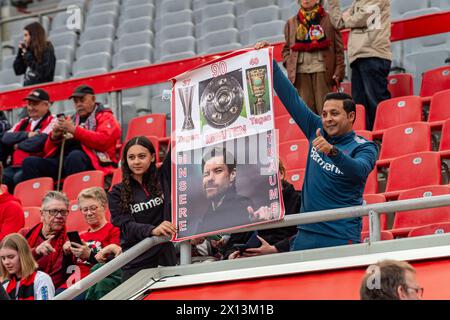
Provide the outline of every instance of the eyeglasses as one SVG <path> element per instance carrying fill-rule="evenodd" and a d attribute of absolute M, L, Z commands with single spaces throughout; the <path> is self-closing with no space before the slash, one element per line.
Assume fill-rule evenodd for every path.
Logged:
<path fill-rule="evenodd" d="M 407 286 L 405 287 L 409 290 L 412 290 L 416 292 L 417 296 L 421 297 L 423 296 L 424 288 L 420 287 L 411 287 Z"/>
<path fill-rule="evenodd" d="M 65 209 L 48 209 L 50 210 L 45 209 L 41 211 L 47 212 L 52 216 L 57 216 L 59 214 L 64 217 L 68 216 L 69 210 Z"/>
<path fill-rule="evenodd" d="M 95 205 L 92 205 L 92 206 L 80 208 L 80 210 L 83 214 L 87 214 L 89 211 L 93 213 L 96 213 L 99 207 Z"/>

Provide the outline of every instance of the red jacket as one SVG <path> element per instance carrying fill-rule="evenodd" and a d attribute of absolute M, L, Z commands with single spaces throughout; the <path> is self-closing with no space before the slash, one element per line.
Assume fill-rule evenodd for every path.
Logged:
<path fill-rule="evenodd" d="M 31 122 L 29 116 L 19 121 L 16 125 L 3 135 L 2 142 L 6 145 L 12 147 L 17 144 L 17 149 L 13 151 L 12 162 L 12 166 L 16 167 L 20 167 L 25 158 L 29 156 L 42 156 L 44 155 L 43 151 L 46 140 L 51 131 L 56 120 L 53 115 L 51 115 L 49 111 L 40 121 L 32 131 L 31 128 Z M 33 137 L 29 138 L 28 133 L 34 131 L 40 133 Z"/>
<path fill-rule="evenodd" d="M 0 241 L 7 235 L 11 233 L 15 233 L 25 226 L 25 222 L 24 214 L 20 200 L 6 192 L 0 195 Z"/>
<path fill-rule="evenodd" d="M 112 174 L 115 169 L 113 165 L 102 166 L 95 152 L 103 152 L 108 154 L 113 163 L 117 164 L 118 160 L 116 156 L 116 145 L 119 143 L 121 135 L 121 130 L 120 125 L 110 109 L 103 109 L 97 112 L 96 117 L 97 126 L 95 131 L 90 130 L 77 126 L 73 137 L 81 143 L 83 151 L 88 155 L 95 169 L 103 171 L 105 175 Z M 53 141 L 50 134 L 46 141 L 44 149 L 45 158 L 57 156 L 57 152 L 61 144 L 61 140 Z"/>

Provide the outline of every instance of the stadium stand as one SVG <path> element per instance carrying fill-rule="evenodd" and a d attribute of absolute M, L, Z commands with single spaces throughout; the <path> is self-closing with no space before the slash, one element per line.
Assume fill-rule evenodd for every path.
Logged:
<path fill-rule="evenodd" d="M 21 199 L 22 205 L 26 207 L 33 206 L 40 206 L 42 202 L 42 199 L 47 191 L 53 190 L 54 182 L 52 178 L 46 177 L 32 179 L 25 181 L 21 182 L 15 187 L 14 192 L 14 196 Z"/>
<path fill-rule="evenodd" d="M 86 188 L 96 186 L 100 187 L 104 187 L 104 175 L 102 171 L 96 170 L 86 171 L 74 174 L 67 176 L 64 180 L 62 191 L 66 194 L 69 200 L 73 200 L 77 199 L 77 197 L 80 191 Z"/>

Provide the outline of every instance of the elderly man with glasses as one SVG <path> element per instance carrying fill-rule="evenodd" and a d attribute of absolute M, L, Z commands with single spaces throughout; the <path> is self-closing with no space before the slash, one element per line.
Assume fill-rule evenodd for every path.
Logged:
<path fill-rule="evenodd" d="M 33 255 L 39 266 L 39 270 L 44 272 L 50 275 L 54 284 L 55 288 L 61 287 L 67 277 L 66 268 L 72 262 L 63 256 L 63 244 L 67 241 L 66 226 L 66 222 L 69 211 L 69 201 L 65 194 L 55 191 L 50 191 L 44 196 L 41 207 L 41 222 L 31 228 L 23 228 L 20 232 L 27 240 L 32 250 Z"/>

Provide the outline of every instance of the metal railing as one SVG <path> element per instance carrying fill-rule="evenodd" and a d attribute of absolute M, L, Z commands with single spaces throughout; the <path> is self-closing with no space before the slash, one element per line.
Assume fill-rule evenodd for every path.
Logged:
<path fill-rule="evenodd" d="M 450 195 L 428 197 L 396 201 L 359 206 L 289 215 L 285 216 L 284 220 L 262 225 L 235 230 L 229 233 L 234 233 L 277 228 L 306 224 L 367 216 L 369 216 L 370 234 L 370 238 L 369 243 L 373 241 L 379 241 L 381 232 L 380 227 L 380 218 L 379 213 L 387 213 L 432 208 L 446 206 L 450 206 Z M 55 297 L 54 300 L 70 300 L 82 293 L 90 287 L 105 278 L 155 245 L 170 241 L 167 237 L 151 237 L 143 240 L 139 243 L 67 289 Z M 180 264 L 189 264 L 191 261 L 191 253 L 189 240 L 181 244 L 180 257 Z"/>

